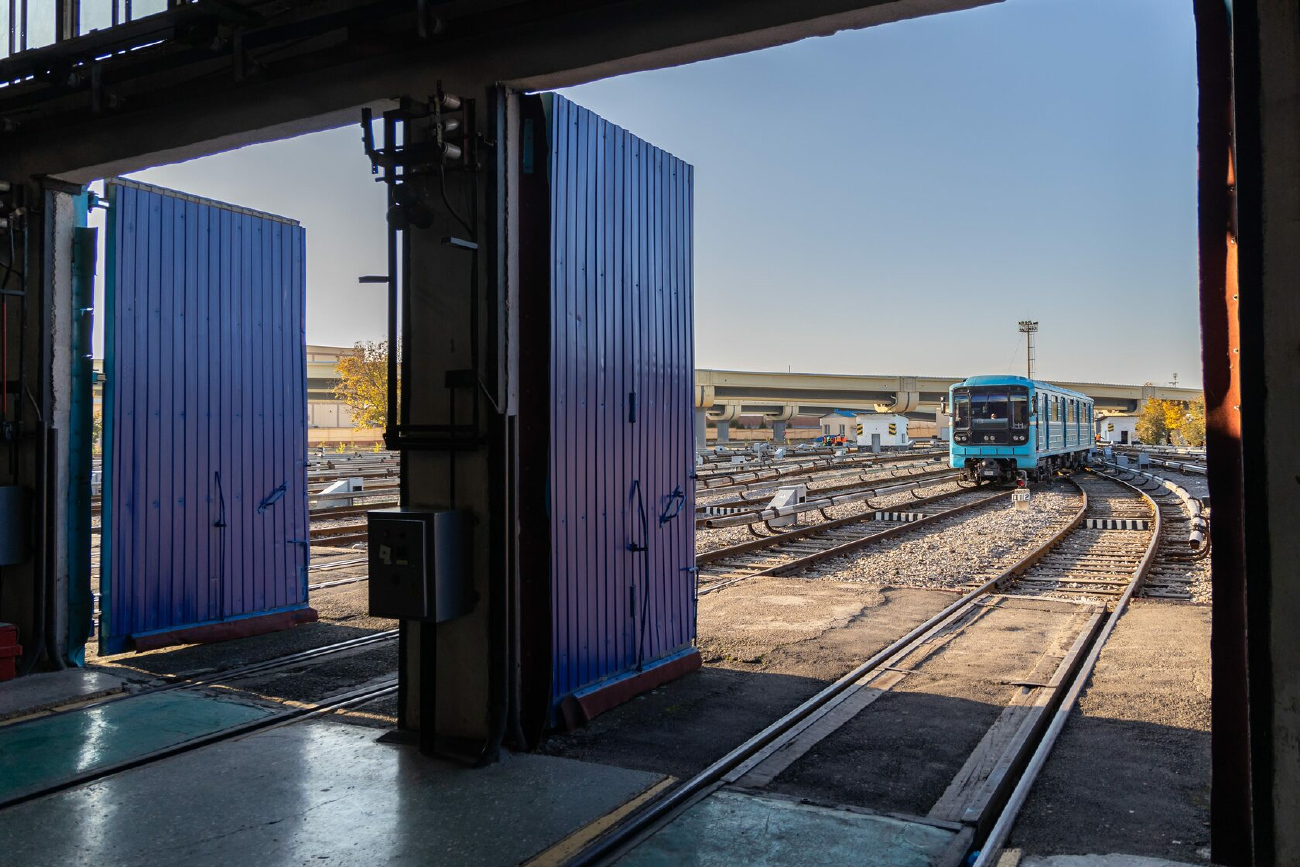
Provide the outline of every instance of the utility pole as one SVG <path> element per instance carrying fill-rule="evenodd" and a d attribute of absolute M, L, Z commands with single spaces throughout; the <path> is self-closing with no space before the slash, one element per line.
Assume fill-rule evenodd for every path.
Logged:
<path fill-rule="evenodd" d="M 1037 321 L 1023 320 L 1018 323 L 1019 328 L 1019 332 L 1027 334 L 1027 374 L 1029 379 L 1034 379 L 1035 355 L 1035 334 L 1037 333 L 1039 324 Z"/>

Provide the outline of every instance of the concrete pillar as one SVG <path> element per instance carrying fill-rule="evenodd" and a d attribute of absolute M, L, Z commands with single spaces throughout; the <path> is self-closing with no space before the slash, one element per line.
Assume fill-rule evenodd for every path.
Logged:
<path fill-rule="evenodd" d="M 782 444 L 786 443 L 786 433 L 788 422 L 784 421 L 773 421 L 773 442 Z"/>
<path fill-rule="evenodd" d="M 724 443 L 729 442 L 729 422 L 719 421 L 717 424 L 717 436 L 716 441 L 719 443 Z"/>
<path fill-rule="evenodd" d="M 698 407 L 695 411 L 694 425 L 695 435 L 695 448 L 700 449 L 707 447 L 707 425 L 706 410 Z"/>

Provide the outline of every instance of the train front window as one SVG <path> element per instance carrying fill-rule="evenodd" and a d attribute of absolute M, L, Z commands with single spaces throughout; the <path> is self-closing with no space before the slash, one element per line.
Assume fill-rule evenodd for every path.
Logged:
<path fill-rule="evenodd" d="M 990 392 L 980 393 L 972 393 L 972 414 L 976 427 L 1005 426 L 1009 415 L 1008 397 L 1006 392 Z"/>
<path fill-rule="evenodd" d="M 1012 427 L 1019 428 L 1026 428 L 1028 424 L 1029 406 L 1027 393 L 1012 393 L 1010 396 L 1010 417 Z"/>
<path fill-rule="evenodd" d="M 953 403 L 954 424 L 957 429 L 970 429 L 970 407 L 971 403 L 969 394 L 961 392 L 954 392 Z"/>

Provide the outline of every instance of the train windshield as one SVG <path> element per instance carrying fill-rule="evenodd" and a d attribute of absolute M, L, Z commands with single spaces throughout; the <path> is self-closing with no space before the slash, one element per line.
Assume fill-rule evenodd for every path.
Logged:
<path fill-rule="evenodd" d="M 1008 427 L 1027 428 L 1029 412 L 1027 389 L 1013 387 L 974 389 L 953 392 L 954 425 L 957 429 L 1002 430 Z"/>

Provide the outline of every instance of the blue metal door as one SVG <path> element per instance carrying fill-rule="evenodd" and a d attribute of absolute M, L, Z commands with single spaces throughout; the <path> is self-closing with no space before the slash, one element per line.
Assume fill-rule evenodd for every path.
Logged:
<path fill-rule="evenodd" d="M 692 266 L 693 170 L 688 164 L 560 96 L 550 96 L 549 115 L 551 202 L 551 389 L 550 474 L 553 702 L 595 689 L 663 663 L 690 650 L 695 637 L 694 592 L 693 270 Z"/>
<path fill-rule="evenodd" d="M 109 204 L 105 329 L 104 456 L 101 569 L 101 652 L 260 631 L 306 617 L 308 549 L 304 231 L 297 222 L 138 183 L 116 180 L 106 184 Z"/>

